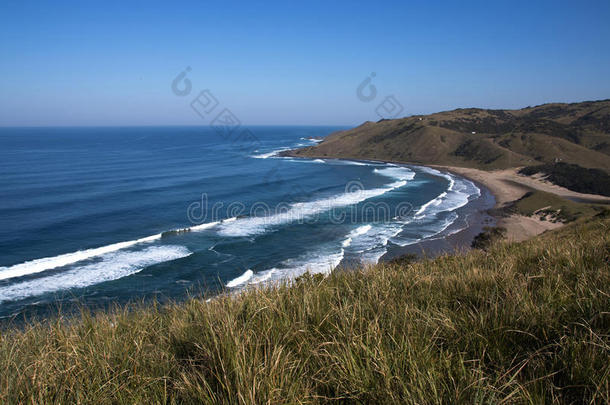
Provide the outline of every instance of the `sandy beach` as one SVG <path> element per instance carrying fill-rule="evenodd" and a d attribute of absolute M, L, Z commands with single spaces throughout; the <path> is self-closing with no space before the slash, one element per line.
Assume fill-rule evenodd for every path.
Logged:
<path fill-rule="evenodd" d="M 447 166 L 432 166 L 439 169 L 446 170 L 478 182 L 487 187 L 494 196 L 496 200 L 495 208 L 502 208 L 507 204 L 520 198 L 529 191 L 538 190 L 555 194 L 561 197 L 575 201 L 602 204 L 610 204 L 610 197 L 575 192 L 548 182 L 537 176 L 525 176 L 518 174 L 518 168 L 490 171 L 484 171 L 479 169 Z M 514 241 L 524 240 L 549 230 L 559 228 L 564 224 L 547 221 L 542 221 L 534 216 L 530 217 L 519 215 L 498 218 L 498 225 L 507 228 L 507 239 Z"/>
<path fill-rule="evenodd" d="M 577 202 L 597 204 L 610 204 L 610 197 L 591 194 L 579 193 L 556 185 L 544 180 L 541 176 L 527 176 L 519 174 L 520 167 L 507 169 L 488 171 L 472 168 L 454 166 L 432 165 L 423 165 L 458 175 L 478 183 L 488 189 L 495 202 L 492 208 L 503 208 L 508 204 L 523 197 L 529 191 L 537 190 L 551 193 L 563 198 Z M 560 228 L 565 224 L 559 222 L 543 221 L 537 216 L 526 216 L 514 214 L 509 216 L 490 216 L 487 211 L 490 207 L 484 203 L 476 208 L 478 212 L 469 214 L 470 219 L 466 229 L 440 239 L 434 239 L 418 243 L 416 247 L 410 246 L 397 249 L 400 254 L 409 253 L 424 254 L 434 256 L 442 252 L 462 251 L 469 248 L 473 238 L 486 226 L 497 225 L 506 228 L 506 239 L 512 241 L 523 241 L 549 230 Z M 386 163 L 405 164 L 414 164 L 407 162 L 388 160 L 364 159 L 362 161 L 374 161 Z M 289 151 L 285 151 L 280 155 L 300 158 Z M 396 253 L 388 254 L 383 257 L 387 259 L 400 255 Z M 321 159 L 329 156 L 320 156 Z"/>

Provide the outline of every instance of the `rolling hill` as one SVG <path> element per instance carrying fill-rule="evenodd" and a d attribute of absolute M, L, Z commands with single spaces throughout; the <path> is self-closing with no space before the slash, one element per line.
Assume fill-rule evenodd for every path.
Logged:
<path fill-rule="evenodd" d="M 375 122 L 366 122 L 355 128 L 330 134 L 320 145 L 287 152 L 290 156 L 303 157 L 328 157 L 388 160 L 422 164 L 444 165 L 492 169 L 537 165 L 545 163 L 562 162 L 571 163 L 587 168 L 598 168 L 610 172 L 610 100 L 566 104 L 547 104 L 515 110 L 494 110 L 470 108 Z"/>

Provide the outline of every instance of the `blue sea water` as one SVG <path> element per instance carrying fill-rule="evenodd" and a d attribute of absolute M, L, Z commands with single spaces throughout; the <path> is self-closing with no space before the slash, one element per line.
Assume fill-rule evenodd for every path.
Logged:
<path fill-rule="evenodd" d="M 279 150 L 316 144 L 312 137 L 324 136 L 343 128 L 298 126 L 251 127 L 250 137 L 222 136 L 210 127 L 47 128 L 1 128 L 0 136 L 0 316 L 46 312 L 78 302 L 97 307 L 141 298 L 180 299 L 203 290 L 214 292 L 225 286 L 233 291 L 248 286 L 296 277 L 306 271 L 327 273 L 338 266 L 351 266 L 360 262 L 375 262 L 392 254 L 392 247 L 409 245 L 455 231 L 462 207 L 480 197 L 480 190 L 468 180 L 422 167 L 397 165 L 375 162 L 284 158 L 277 155 Z"/>

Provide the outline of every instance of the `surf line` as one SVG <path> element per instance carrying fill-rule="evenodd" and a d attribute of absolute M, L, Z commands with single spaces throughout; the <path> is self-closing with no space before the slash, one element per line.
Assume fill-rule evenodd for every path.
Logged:
<path fill-rule="evenodd" d="M 199 231 L 211 228 L 220 224 L 236 220 L 238 218 L 229 218 L 224 220 L 212 222 L 185 228 L 167 231 L 146 237 L 128 241 L 120 242 L 100 247 L 62 254 L 51 257 L 46 257 L 32 260 L 10 266 L 0 267 L 0 280 L 15 278 L 38 273 L 72 264 L 137 245 L 150 243 L 164 238 L 194 231 Z"/>

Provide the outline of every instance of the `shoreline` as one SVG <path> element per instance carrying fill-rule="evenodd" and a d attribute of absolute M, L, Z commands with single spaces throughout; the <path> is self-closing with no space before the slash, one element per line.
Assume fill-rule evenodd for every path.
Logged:
<path fill-rule="evenodd" d="M 411 245 L 403 246 L 392 245 L 388 252 L 381 258 L 379 262 L 387 261 L 408 254 L 414 254 L 421 258 L 433 258 L 445 254 L 462 254 L 467 252 L 472 249 L 471 244 L 475 237 L 487 227 L 496 225 L 498 218 L 490 214 L 489 210 L 495 205 L 495 197 L 489 188 L 477 181 L 468 178 L 479 188 L 481 195 L 457 210 L 459 216 L 457 220 L 447 229 L 449 233 L 444 235 L 436 236 L 418 242 Z"/>
<path fill-rule="evenodd" d="M 365 163 L 380 163 L 427 167 L 450 173 L 471 181 L 481 190 L 481 196 L 474 200 L 468 202 L 465 206 L 458 209 L 459 217 L 456 222 L 448 227 L 448 233 L 440 236 L 434 236 L 429 239 L 425 239 L 410 245 L 402 246 L 390 244 L 387 252 L 379 258 L 378 263 L 385 262 L 407 254 L 415 254 L 419 257 L 433 258 L 442 254 L 457 254 L 466 252 L 472 249 L 471 244 L 474 239 L 479 233 L 483 232 L 483 228 L 498 224 L 502 217 L 492 214 L 491 209 L 497 206 L 498 197 L 492 188 L 483 181 L 456 172 L 447 167 L 411 163 L 396 161 L 373 159 L 341 158 L 324 156 L 320 157 L 306 157 L 291 155 L 292 150 L 280 152 L 279 156 L 300 159 L 329 159 L 360 162 Z M 465 223 L 464 227 L 452 230 L 461 224 L 457 222 Z"/>
<path fill-rule="evenodd" d="M 450 253 L 469 250 L 471 242 L 484 226 L 498 226 L 506 228 L 506 239 L 510 241 L 521 241 L 529 239 L 544 232 L 562 227 L 565 224 L 542 221 L 537 218 L 514 214 L 505 216 L 498 213 L 500 209 L 524 196 L 529 191 L 538 190 L 551 193 L 573 201 L 601 204 L 610 204 L 610 197 L 579 193 L 572 191 L 537 178 L 517 174 L 518 168 L 505 169 L 490 171 L 464 167 L 415 163 L 391 160 L 352 158 L 344 158 L 324 156 L 309 156 L 305 157 L 293 154 L 293 149 L 278 154 L 281 156 L 304 159 L 330 159 L 397 164 L 419 166 L 424 166 L 443 171 L 460 176 L 474 182 L 479 188 L 487 190 L 496 202 L 491 207 L 479 208 L 478 212 L 470 213 L 471 221 L 466 228 L 455 233 L 435 239 L 425 240 L 402 248 L 403 254 L 412 253 L 423 253 L 429 256 L 436 256 L 442 253 Z M 387 260 L 398 255 L 391 255 L 387 252 L 380 260 Z M 476 234 L 469 230 L 474 227 L 480 229 Z"/>
<path fill-rule="evenodd" d="M 600 204 L 610 204 L 610 197 L 575 192 L 548 182 L 541 179 L 518 174 L 519 168 L 515 168 L 487 171 L 478 169 L 450 166 L 432 165 L 432 167 L 450 172 L 480 183 L 484 185 L 494 194 L 496 201 L 494 208 L 499 210 L 511 203 L 523 197 L 529 191 L 541 191 L 553 194 L 566 199 L 578 202 Z M 507 229 L 506 238 L 510 241 L 523 241 L 547 231 L 559 228 L 566 225 L 560 222 L 542 221 L 535 216 L 526 216 L 515 214 L 503 216 L 496 213 L 497 225 Z"/>

